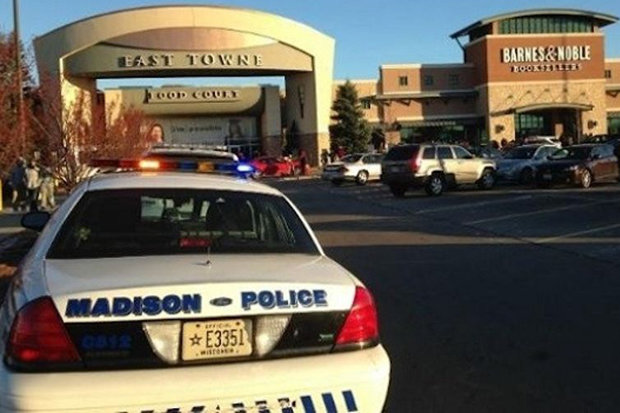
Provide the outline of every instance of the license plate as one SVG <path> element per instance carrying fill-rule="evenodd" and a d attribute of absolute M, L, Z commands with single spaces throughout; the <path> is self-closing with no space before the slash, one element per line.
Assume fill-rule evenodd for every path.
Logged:
<path fill-rule="evenodd" d="M 400 171 L 400 167 L 398 166 L 393 166 L 391 167 L 390 168 L 390 172 L 398 172 Z"/>
<path fill-rule="evenodd" d="M 552 174 L 545 173 L 544 175 L 543 173 L 543 179 L 547 180 L 551 180 L 552 178 Z"/>
<path fill-rule="evenodd" d="M 246 356 L 252 354 L 252 326 L 250 320 L 238 319 L 232 319 L 230 320 L 217 320 L 202 322 L 185 322 L 183 326 L 182 357 L 184 361 L 230 358 Z"/>

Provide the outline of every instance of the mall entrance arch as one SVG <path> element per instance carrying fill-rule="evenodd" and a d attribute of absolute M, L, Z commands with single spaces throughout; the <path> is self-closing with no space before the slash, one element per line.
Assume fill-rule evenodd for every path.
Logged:
<path fill-rule="evenodd" d="M 68 105 L 84 92 L 91 100 L 95 96 L 97 79 L 111 78 L 259 76 L 283 76 L 286 84 L 286 98 L 282 115 L 289 129 L 294 123 L 300 148 L 307 151 L 310 162 L 316 166 L 322 149 L 329 149 L 329 128 L 335 40 L 305 25 L 283 17 L 254 10 L 214 6 L 162 6 L 123 10 L 92 17 L 63 26 L 35 39 L 35 51 L 40 75 L 59 78 L 59 95 L 64 105 Z M 279 149 L 282 125 L 280 117 L 266 112 L 259 118 L 264 150 L 272 151 Z"/>
<path fill-rule="evenodd" d="M 530 136 L 542 136 L 565 137 L 574 143 L 579 142 L 582 138 L 583 125 L 582 124 L 583 112 L 592 111 L 593 105 L 564 103 L 561 104 L 555 103 L 553 104 L 533 104 L 514 109 L 515 134 L 517 138 L 524 138 Z"/>

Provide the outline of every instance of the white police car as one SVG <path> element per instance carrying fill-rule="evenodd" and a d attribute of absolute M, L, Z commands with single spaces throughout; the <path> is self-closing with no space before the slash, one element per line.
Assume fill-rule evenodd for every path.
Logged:
<path fill-rule="evenodd" d="M 0 368 L 0 412 L 181 412 L 204 413 L 380 412 L 384 406 L 391 364 L 379 340 L 376 310 L 371 294 L 355 277 L 326 256 L 299 211 L 278 190 L 253 182 L 227 177 L 182 172 L 138 171 L 97 175 L 79 186 L 49 220 L 44 212 L 24 216 L 23 226 L 44 229 L 14 278 L 0 312 L 0 350 L 4 356 Z M 150 162 L 147 166 L 156 170 L 159 165 Z"/>

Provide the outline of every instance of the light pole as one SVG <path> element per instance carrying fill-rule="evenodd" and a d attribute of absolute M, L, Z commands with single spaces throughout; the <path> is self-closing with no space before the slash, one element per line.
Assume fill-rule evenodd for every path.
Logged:
<path fill-rule="evenodd" d="M 24 111 L 24 101 L 22 79 L 21 47 L 20 40 L 19 13 L 19 0 L 13 0 L 14 40 L 16 74 L 16 78 L 18 97 L 18 137 L 20 141 L 22 156 L 25 149 Z"/>

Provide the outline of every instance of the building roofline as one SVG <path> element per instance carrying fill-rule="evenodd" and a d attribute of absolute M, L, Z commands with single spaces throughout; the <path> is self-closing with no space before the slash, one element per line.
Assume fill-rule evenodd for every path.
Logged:
<path fill-rule="evenodd" d="M 348 81 L 353 84 L 360 83 L 377 83 L 379 79 L 334 79 L 332 84 L 344 84 Z"/>
<path fill-rule="evenodd" d="M 246 7 L 233 6 L 214 4 L 199 4 L 201 3 L 173 4 L 162 4 L 142 6 L 133 7 L 94 14 L 71 22 L 55 28 L 41 35 L 33 37 L 35 40 L 45 37 L 57 32 L 68 29 L 72 26 L 92 20 L 103 17 L 118 15 L 129 12 L 139 11 L 153 9 L 164 9 L 169 8 L 178 9 L 185 8 L 189 9 L 194 8 L 205 8 L 231 10 L 235 10 L 275 17 L 297 24 L 324 36 L 329 37 L 323 33 L 303 22 L 297 21 L 282 15 L 257 9 Z"/>
<path fill-rule="evenodd" d="M 467 35 L 473 30 L 499 20 L 503 20 L 513 18 L 529 16 L 552 15 L 577 16 L 589 17 L 598 21 L 601 27 L 617 22 L 619 18 L 613 15 L 578 9 L 562 8 L 541 8 L 539 9 L 529 9 L 510 12 L 496 15 L 482 19 L 463 28 L 450 35 L 451 38 L 455 39 Z"/>
<path fill-rule="evenodd" d="M 431 64 L 409 63 L 403 64 L 382 64 L 379 69 L 439 69 L 446 68 L 444 69 L 455 68 L 473 68 L 475 64 L 469 63 L 441 63 Z"/>

